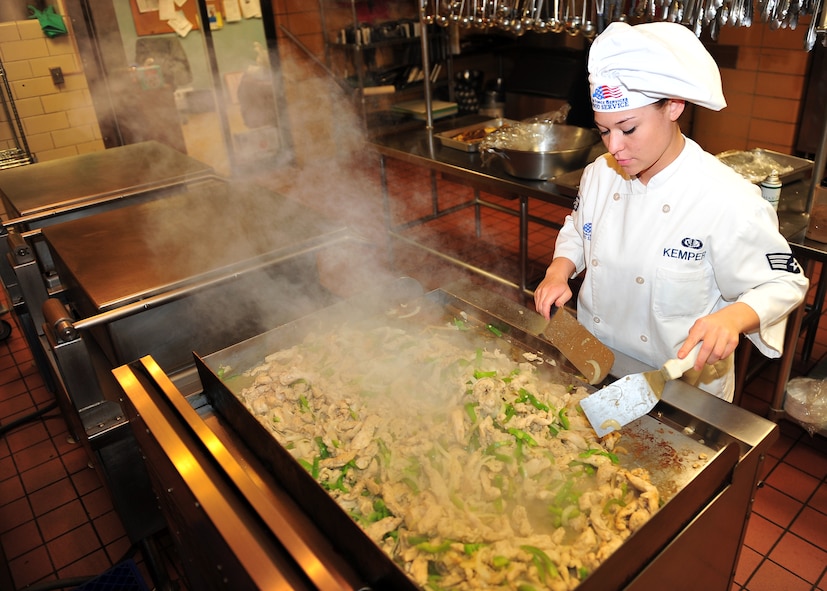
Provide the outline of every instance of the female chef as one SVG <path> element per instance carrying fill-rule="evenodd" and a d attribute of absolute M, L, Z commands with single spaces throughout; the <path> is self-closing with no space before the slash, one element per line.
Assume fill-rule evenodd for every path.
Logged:
<path fill-rule="evenodd" d="M 744 333 L 766 357 L 779 357 L 782 352 L 787 315 L 803 301 L 809 284 L 784 237 L 779 232 L 777 214 L 756 187 L 681 133 L 678 121 L 687 101 L 718 111 L 726 106 L 717 65 L 694 34 L 681 24 L 662 22 L 630 25 L 616 21 L 594 40 L 588 60 L 590 90 L 595 122 L 608 152 L 585 168 L 573 209 L 559 233 L 552 262 L 535 293 L 536 310 L 548 318 L 552 305 L 561 306 L 573 296 L 567 281 L 585 271 L 577 302 L 578 318 L 603 343 L 655 368 L 674 356 L 683 358 L 701 341 L 696 366 L 683 379 L 730 402 L 734 391 L 733 353 Z"/>

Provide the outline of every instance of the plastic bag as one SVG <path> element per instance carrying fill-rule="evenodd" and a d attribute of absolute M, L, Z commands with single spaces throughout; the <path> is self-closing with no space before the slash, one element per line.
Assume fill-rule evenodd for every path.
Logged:
<path fill-rule="evenodd" d="M 803 377 L 798 377 L 790 380 L 787 385 L 784 405 L 784 409 L 789 417 L 794 419 L 812 435 L 816 431 L 827 430 L 827 382 L 823 380 Z"/>
<path fill-rule="evenodd" d="M 31 5 L 27 6 L 32 12 L 31 18 L 37 18 L 44 33 L 50 38 L 69 33 L 68 32 L 62 16 L 55 13 L 54 6 L 50 5 L 46 7 L 46 9 L 42 11 Z"/>

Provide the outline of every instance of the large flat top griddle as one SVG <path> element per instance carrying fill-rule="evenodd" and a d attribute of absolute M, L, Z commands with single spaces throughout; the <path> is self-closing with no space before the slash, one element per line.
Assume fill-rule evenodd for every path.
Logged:
<path fill-rule="evenodd" d="M 103 312 L 174 289 L 229 275 L 299 253 L 314 245 L 324 244 L 348 233 L 344 223 L 331 221 L 291 200 L 256 185 L 211 180 L 184 187 L 177 193 L 159 200 L 140 203 L 90 216 L 53 225 L 43 229 L 43 234 L 60 267 L 63 280 L 80 287 L 95 311 Z"/>

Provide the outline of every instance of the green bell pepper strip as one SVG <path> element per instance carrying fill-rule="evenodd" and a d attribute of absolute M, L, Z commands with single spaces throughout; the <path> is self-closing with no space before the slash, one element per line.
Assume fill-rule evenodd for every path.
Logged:
<path fill-rule="evenodd" d="M 486 327 L 491 333 L 498 337 L 502 337 L 503 333 L 500 329 L 495 326 L 491 324 L 487 324 Z"/>
<path fill-rule="evenodd" d="M 404 477 L 400 479 L 400 481 L 406 484 L 411 488 L 415 495 L 419 493 L 419 488 L 415 481 L 412 478 L 408 477 Z"/>
<path fill-rule="evenodd" d="M 589 457 L 593 455 L 600 455 L 609 458 L 612 464 L 619 464 L 619 459 L 617 455 L 608 451 L 600 449 L 596 449 L 592 448 L 580 453 L 578 457 L 585 458 Z"/>
<path fill-rule="evenodd" d="M 560 423 L 563 429 L 568 430 L 570 429 L 570 421 L 565 413 L 566 409 L 564 408 L 559 410 L 558 416 L 560 420 Z"/>
<path fill-rule="evenodd" d="M 420 550 L 427 553 L 436 554 L 444 552 L 450 549 L 452 543 L 450 540 L 446 540 L 438 544 L 434 544 L 430 542 L 423 542 L 418 544 L 417 543 L 415 547 Z"/>
<path fill-rule="evenodd" d="M 531 554 L 533 563 L 537 569 L 541 582 L 545 583 L 549 577 L 559 577 L 559 573 L 556 566 L 547 554 L 539 548 L 529 545 L 521 545 L 520 548 L 530 554 Z"/>
<path fill-rule="evenodd" d="M 538 445 L 536 440 L 528 433 L 522 430 L 515 428 L 508 428 L 507 432 L 516 438 L 518 442 L 523 442 L 531 447 L 535 447 Z"/>
<path fill-rule="evenodd" d="M 476 424 L 478 419 L 476 412 L 476 408 L 479 404 L 474 402 L 469 402 L 464 405 L 465 411 L 471 421 L 472 424 Z"/>
<path fill-rule="evenodd" d="M 540 402 L 534 395 L 523 388 L 518 389 L 519 396 L 517 400 L 519 402 L 527 402 L 535 408 L 539 410 L 545 411 L 549 411 L 549 406 L 544 403 Z"/>
<path fill-rule="evenodd" d="M 605 514 L 610 514 L 612 506 L 624 507 L 627 504 L 620 498 L 612 498 L 607 501 L 603 508 L 602 513 Z"/>
<path fill-rule="evenodd" d="M 327 446 L 324 442 L 321 436 L 318 436 L 313 439 L 318 445 L 320 452 L 320 456 L 323 460 L 331 457 L 330 451 Z"/>

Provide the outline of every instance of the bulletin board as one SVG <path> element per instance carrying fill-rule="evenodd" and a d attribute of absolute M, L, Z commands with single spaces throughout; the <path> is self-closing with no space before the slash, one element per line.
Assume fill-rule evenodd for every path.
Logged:
<path fill-rule="evenodd" d="M 138 36 L 173 33 L 173 30 L 166 22 L 159 19 L 159 15 L 158 11 L 142 13 L 138 10 L 137 0 L 130 0 L 131 7 L 136 30 Z M 194 29 L 198 29 L 198 11 L 197 0 L 187 0 L 180 9 L 192 24 Z"/>

